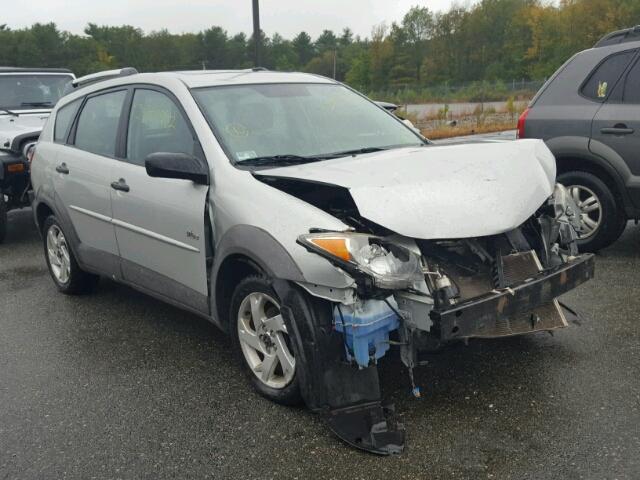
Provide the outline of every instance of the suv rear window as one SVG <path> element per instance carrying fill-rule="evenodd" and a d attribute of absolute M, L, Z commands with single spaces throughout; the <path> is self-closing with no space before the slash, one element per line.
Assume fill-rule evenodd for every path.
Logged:
<path fill-rule="evenodd" d="M 614 87 L 618 80 L 633 58 L 636 52 L 635 50 L 630 50 L 611 55 L 607 58 L 593 71 L 588 80 L 584 85 L 581 91 L 584 96 L 597 101 L 604 101 Z"/>
<path fill-rule="evenodd" d="M 115 92 L 107 93 L 92 97 L 87 100 L 78 119 L 75 140 L 76 147 L 96 154 L 113 157 L 115 153 L 117 132 L 122 108 L 127 92 L 123 90 Z"/>
<path fill-rule="evenodd" d="M 74 118 L 80 104 L 80 100 L 77 100 L 64 106 L 57 111 L 54 132 L 54 141 L 58 143 L 65 143 L 67 138 L 70 126 Z"/>

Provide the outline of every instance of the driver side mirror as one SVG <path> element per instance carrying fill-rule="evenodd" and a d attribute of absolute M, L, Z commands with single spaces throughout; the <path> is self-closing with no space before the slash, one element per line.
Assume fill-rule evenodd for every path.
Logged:
<path fill-rule="evenodd" d="M 209 179 L 208 171 L 203 162 L 191 155 L 182 153 L 157 152 L 147 156 L 145 160 L 145 166 L 147 173 L 150 177 L 182 179 L 190 180 L 197 184 L 204 185 L 209 185 Z"/>

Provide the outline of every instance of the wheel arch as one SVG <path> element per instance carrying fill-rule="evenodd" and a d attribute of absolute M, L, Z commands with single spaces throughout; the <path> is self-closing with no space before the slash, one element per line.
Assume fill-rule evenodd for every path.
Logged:
<path fill-rule="evenodd" d="M 235 289 L 242 280 L 252 275 L 261 274 L 265 274 L 264 270 L 249 257 L 243 254 L 231 254 L 224 259 L 217 270 L 213 284 L 212 290 L 212 294 L 214 301 L 212 307 L 213 318 L 220 327 L 227 331 L 229 323 L 229 311 L 231 307 L 231 298 Z"/>
<path fill-rule="evenodd" d="M 605 184 L 611 191 L 619 206 L 626 210 L 630 204 L 630 200 L 626 194 L 624 185 L 619 177 L 611 167 L 603 161 L 599 161 L 587 155 L 567 155 L 556 157 L 557 173 L 558 176 L 564 173 L 572 171 L 581 171 L 593 174 L 605 183 Z"/>
<path fill-rule="evenodd" d="M 34 212 L 37 227 L 39 232 L 41 232 L 45 221 L 50 215 L 55 215 L 54 210 L 45 202 L 39 202 L 36 206 Z"/>
<path fill-rule="evenodd" d="M 231 296 L 235 288 L 242 279 L 250 275 L 261 274 L 273 279 L 281 279 L 301 282 L 305 281 L 303 274 L 287 250 L 276 239 L 263 229 L 248 225 L 237 225 L 228 230 L 216 246 L 214 253 L 214 262 L 211 271 L 211 304 L 210 309 L 213 322 L 226 331 L 228 324 L 228 318 Z"/>
<path fill-rule="evenodd" d="M 634 207 L 626 187 L 626 183 L 629 179 L 631 174 L 625 163 L 613 150 L 605 148 L 599 148 L 602 144 L 587 137 L 579 136 L 561 136 L 548 139 L 545 142 L 556 158 L 557 175 L 575 170 L 588 172 L 599 177 L 612 192 L 618 205 L 622 207 L 629 217 Z"/>

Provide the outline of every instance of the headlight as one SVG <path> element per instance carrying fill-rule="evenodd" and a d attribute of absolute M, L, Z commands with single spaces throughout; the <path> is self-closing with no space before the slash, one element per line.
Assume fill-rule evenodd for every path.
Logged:
<path fill-rule="evenodd" d="M 355 233 L 332 232 L 302 235 L 298 238 L 298 242 L 307 249 L 326 258 L 352 275 L 363 274 L 371 278 L 375 286 L 384 289 L 401 289 L 411 287 L 415 282 L 424 279 L 419 256 L 415 253 L 405 248 L 386 241 L 379 237 Z"/>

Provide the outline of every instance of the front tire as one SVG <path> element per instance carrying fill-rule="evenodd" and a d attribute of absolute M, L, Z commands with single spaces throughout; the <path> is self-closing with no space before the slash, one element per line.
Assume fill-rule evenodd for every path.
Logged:
<path fill-rule="evenodd" d="M 591 173 L 580 171 L 569 171 L 558 176 L 557 181 L 566 187 L 580 208 L 581 222 L 583 229 L 577 241 L 578 249 L 582 252 L 595 252 L 610 245 L 620 237 L 626 225 L 627 219 L 623 210 L 618 204 L 611 189 L 600 179 Z"/>
<path fill-rule="evenodd" d="M 287 405 L 296 405 L 302 402 L 298 380 L 293 343 L 282 316 L 280 309 L 281 302 L 268 280 L 261 276 L 249 276 L 240 282 L 232 295 L 230 311 L 230 329 L 234 349 L 256 391 L 265 397 L 277 403 Z"/>
<path fill-rule="evenodd" d="M 0 244 L 2 244 L 6 237 L 8 219 L 7 214 L 7 208 L 6 204 L 2 190 L 0 190 Z"/>
<path fill-rule="evenodd" d="M 94 289 L 99 277 L 82 270 L 78 264 L 61 226 L 55 216 L 51 215 L 45 221 L 43 227 L 43 240 L 45 257 L 49 271 L 53 280 L 57 287 L 62 293 L 71 295 L 89 293 Z"/>

